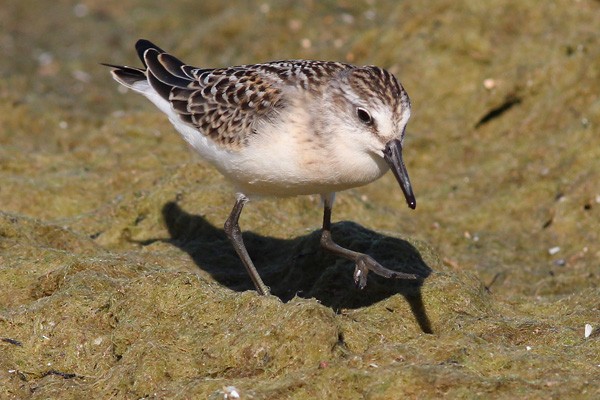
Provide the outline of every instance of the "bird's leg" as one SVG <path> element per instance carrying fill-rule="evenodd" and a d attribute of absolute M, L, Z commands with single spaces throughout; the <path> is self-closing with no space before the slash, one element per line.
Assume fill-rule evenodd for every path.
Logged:
<path fill-rule="evenodd" d="M 256 288 L 257 292 L 261 295 L 266 295 L 270 294 L 269 288 L 263 282 L 250 257 L 244 244 L 240 228 L 238 223 L 244 204 L 248 201 L 247 197 L 240 193 L 237 196 L 236 202 L 231 212 L 224 225 L 224 230 L 233 245 L 234 248 L 249 274 Z"/>
<path fill-rule="evenodd" d="M 368 272 L 371 271 L 378 275 L 388 278 L 403 279 L 418 279 L 417 275 L 393 271 L 384 267 L 368 255 L 350 250 L 342 247 L 335 243 L 331 236 L 331 215 L 333 196 L 327 197 L 323 196 L 324 204 L 323 227 L 320 242 L 323 248 L 337 255 L 355 262 L 354 280 L 356 285 L 359 289 L 363 289 L 366 285 Z"/>

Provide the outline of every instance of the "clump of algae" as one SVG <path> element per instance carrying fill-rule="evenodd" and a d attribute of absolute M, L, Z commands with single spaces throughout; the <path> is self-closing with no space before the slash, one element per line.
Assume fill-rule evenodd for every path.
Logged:
<path fill-rule="evenodd" d="M 249 390 L 255 378 L 275 386 L 285 386 L 280 377 L 313 374 L 328 364 L 342 374 L 344 364 L 351 366 L 350 375 L 335 378 L 345 380 L 369 365 L 362 358 L 375 357 L 382 339 L 379 332 L 385 332 L 385 343 L 400 346 L 418 338 L 423 329 L 434 333 L 450 328 L 438 324 L 440 313 L 450 315 L 462 312 L 474 318 L 489 314 L 486 297 L 479 284 L 466 276 L 437 272 L 431 275 L 431 283 L 422 286 L 372 279 L 373 286 L 364 293 L 350 287 L 335 308 L 340 314 L 313 299 L 293 298 L 284 303 L 274 296 L 260 297 L 254 291 L 235 292 L 183 269 L 179 271 L 146 261 L 143 255 L 119 255 L 94 245 L 92 240 L 41 222 L 12 215 L 4 215 L 2 233 L 5 246 L 12 241 L 36 249 L 37 254 L 49 254 L 55 257 L 46 273 L 21 283 L 23 295 L 18 306 L 3 310 L 0 327 L 16 344 L 4 342 L 6 349 L 2 367 L 7 367 L 10 393 L 34 391 L 40 395 L 51 396 L 67 388 L 73 393 L 110 393 L 121 396 L 147 396 L 159 390 L 166 395 L 182 384 L 198 395 L 218 393 L 224 379 Z M 347 235 L 356 247 L 369 246 L 384 262 L 395 253 L 388 246 L 409 246 L 427 261 L 420 260 L 421 269 L 439 261 L 424 243 L 410 243 L 391 237 L 380 237 L 386 249 L 378 248 L 377 234 L 354 225 L 337 224 L 333 233 L 360 231 Z M 289 240 L 285 245 L 293 258 L 306 253 L 320 253 L 318 242 L 309 237 Z M 332 302 L 331 290 L 342 290 L 339 285 L 331 286 L 331 279 L 317 279 L 311 296 Z M 288 268 L 327 270 L 330 261 L 307 257 Z M 25 268 L 27 259 L 13 259 L 12 270 Z M 65 239 L 60 249 L 53 247 L 53 235 Z M 87 255 L 78 252 L 78 247 L 96 249 Z M 339 265 L 350 275 L 352 266 Z M 403 323 L 390 325 L 390 316 Z M 284 264 L 278 274 L 288 273 Z M 442 295 L 452 301 L 439 301 Z M 268 247 L 268 237 L 261 242 Z"/>

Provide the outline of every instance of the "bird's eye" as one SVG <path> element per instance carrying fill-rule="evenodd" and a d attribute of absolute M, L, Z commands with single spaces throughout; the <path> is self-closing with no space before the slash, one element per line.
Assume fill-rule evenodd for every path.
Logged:
<path fill-rule="evenodd" d="M 367 125 L 371 125 L 373 121 L 371 114 L 365 109 L 361 107 L 357 107 L 356 111 L 357 115 L 357 116 L 360 120 L 362 122 Z"/>

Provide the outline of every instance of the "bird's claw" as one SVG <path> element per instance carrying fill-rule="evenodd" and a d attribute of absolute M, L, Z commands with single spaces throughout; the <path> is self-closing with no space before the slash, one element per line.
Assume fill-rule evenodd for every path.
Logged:
<path fill-rule="evenodd" d="M 367 283 L 367 276 L 370 270 L 371 271 L 378 275 L 387 278 L 400 279 L 415 280 L 420 278 L 417 275 L 394 271 L 384 267 L 368 255 L 363 255 L 357 259 L 354 274 L 354 281 L 357 288 L 361 290 L 365 288 Z"/>

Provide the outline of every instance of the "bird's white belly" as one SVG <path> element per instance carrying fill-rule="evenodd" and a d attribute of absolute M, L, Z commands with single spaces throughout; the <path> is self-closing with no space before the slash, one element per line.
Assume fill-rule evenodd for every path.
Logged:
<path fill-rule="evenodd" d="M 271 196 L 285 197 L 289 196 L 335 192 L 367 184 L 381 177 L 389 169 L 383 159 L 379 161 L 368 154 L 344 154 L 343 147 L 329 146 L 324 148 L 299 142 L 291 135 L 280 135 L 277 140 L 257 140 L 236 152 L 231 152 L 215 161 L 216 168 L 235 184 L 240 191 L 248 195 Z"/>

